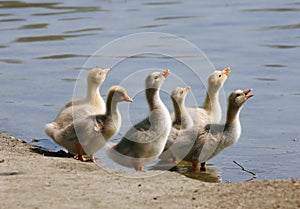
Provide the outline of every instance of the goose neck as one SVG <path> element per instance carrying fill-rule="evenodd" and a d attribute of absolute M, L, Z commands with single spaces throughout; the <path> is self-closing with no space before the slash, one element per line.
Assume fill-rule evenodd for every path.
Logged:
<path fill-rule="evenodd" d="M 106 109 L 106 116 L 112 116 L 118 114 L 117 103 L 118 102 L 113 99 L 113 94 L 114 94 L 113 92 L 109 92 L 108 97 L 107 95 L 106 107 L 107 111 Z"/>
<path fill-rule="evenodd" d="M 174 100 L 171 96 L 174 111 L 175 117 L 175 121 L 181 121 L 181 109 L 180 104 L 177 103 L 176 100 Z"/>
<path fill-rule="evenodd" d="M 219 104 L 219 91 L 212 91 L 211 89 L 207 89 L 209 90 L 207 91 L 204 105 L 204 109 L 209 112 L 214 111 L 214 110 Z"/>
<path fill-rule="evenodd" d="M 227 147 L 237 142 L 241 134 L 241 125 L 239 119 L 240 108 L 233 108 L 228 110 L 231 110 L 227 112 L 227 117 L 224 132 L 224 137 L 223 146 L 226 147 Z"/>
<path fill-rule="evenodd" d="M 182 120 L 184 117 L 184 116 L 188 115 L 188 113 L 183 102 L 179 103 L 177 103 L 172 97 L 172 101 L 174 110 L 175 120 L 173 120 L 177 123 L 181 124 Z"/>
<path fill-rule="evenodd" d="M 235 107 L 231 107 L 229 104 L 228 108 L 226 120 L 226 125 L 224 126 L 228 127 L 232 127 L 239 126 L 240 124 L 239 118 L 240 108 Z"/>
<path fill-rule="evenodd" d="M 161 101 L 159 93 L 159 89 L 152 88 L 148 88 L 147 90 L 146 88 L 146 96 L 149 107 L 151 111 L 155 109 L 157 109 L 161 108 L 162 101 Z"/>
<path fill-rule="evenodd" d="M 87 97 L 88 101 L 92 101 L 92 103 L 96 103 L 95 102 L 100 96 L 100 85 L 97 85 L 91 82 L 88 82 L 87 95 Z"/>

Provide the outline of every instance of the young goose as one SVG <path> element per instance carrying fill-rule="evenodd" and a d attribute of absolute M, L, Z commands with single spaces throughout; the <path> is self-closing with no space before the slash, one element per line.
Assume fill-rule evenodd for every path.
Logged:
<path fill-rule="evenodd" d="M 82 98 L 70 100 L 65 106 L 65 108 L 72 107 L 70 106 L 76 105 L 89 104 L 93 106 L 94 108 L 94 113 L 97 114 L 105 114 L 106 110 L 105 102 L 100 94 L 100 88 L 106 77 L 110 69 L 93 68 L 90 71 L 87 78 L 87 94 L 86 98 Z"/>
<path fill-rule="evenodd" d="M 66 104 L 64 108 L 62 108 L 53 122 L 46 124 L 45 131 L 47 135 L 54 139 L 54 134 L 59 130 L 64 128 L 68 125 L 73 122 L 74 116 L 77 118 L 81 118 L 88 115 L 97 114 L 105 114 L 106 110 L 105 104 L 103 99 L 100 94 L 99 91 L 101 85 L 105 79 L 107 74 L 111 69 L 106 69 L 102 70 L 101 68 L 93 68 L 89 73 L 87 79 L 88 86 L 87 91 L 87 97 L 85 98 L 71 100 Z"/>
<path fill-rule="evenodd" d="M 201 163 L 201 167 L 200 170 L 206 171 L 205 162 L 215 156 L 225 148 L 237 142 L 241 134 L 241 127 L 239 117 L 239 115 L 242 105 L 255 94 L 248 94 L 252 91 L 249 89 L 244 91 L 240 90 L 233 91 L 230 95 L 228 99 L 228 107 L 226 120 L 226 124 L 209 124 L 199 129 L 199 127 L 194 127 L 188 130 L 181 132 L 179 137 L 174 142 L 172 148 L 175 155 L 183 153 L 189 149 L 191 150 L 188 153 L 183 159 L 187 161 L 191 161 L 193 166 L 193 170 L 196 170 L 198 164 Z"/>
<path fill-rule="evenodd" d="M 187 111 L 185 105 L 185 101 L 187 93 L 190 91 L 190 87 L 189 86 L 185 87 L 187 88 L 177 87 L 173 90 L 171 94 L 171 98 L 174 110 L 174 119 L 172 122 L 172 127 L 178 130 L 182 129 L 186 129 L 192 127 L 194 123 L 191 117 Z"/>
<path fill-rule="evenodd" d="M 162 153 L 171 128 L 171 118 L 168 110 L 161 100 L 159 93 L 160 88 L 164 82 L 165 78 L 170 74 L 170 70 L 164 70 L 160 72 L 154 72 L 147 76 L 145 84 L 146 84 L 146 97 L 150 110 L 149 116 L 129 129 L 119 143 L 108 148 L 107 153 L 110 158 L 121 165 L 128 167 L 134 167 L 136 171 L 141 171 L 145 165 L 157 158 Z"/>
<path fill-rule="evenodd" d="M 215 71 L 209 76 L 208 81 L 208 87 L 206 96 L 204 104 L 202 108 L 187 108 L 187 110 L 190 114 L 195 124 L 198 125 L 198 124 L 203 125 L 210 123 L 218 123 L 220 122 L 222 118 L 222 114 L 221 107 L 219 101 L 219 92 L 222 87 L 227 79 L 231 71 L 229 67 L 228 67 L 221 71 Z"/>
<path fill-rule="evenodd" d="M 165 151 L 161 154 L 160 159 L 165 159 L 172 158 L 174 163 L 176 161 L 175 156 L 173 156 L 170 152 L 166 152 L 174 142 L 179 134 L 178 131 L 186 129 L 191 128 L 194 124 L 192 119 L 190 115 L 187 111 L 185 105 L 185 101 L 187 93 L 191 90 L 189 86 L 185 87 L 187 88 L 177 87 L 173 90 L 171 94 L 171 98 L 174 110 L 174 118 L 172 121 L 172 127 L 166 144 L 164 150 Z"/>
<path fill-rule="evenodd" d="M 132 100 L 127 94 L 124 88 L 120 86 L 112 86 L 109 91 L 106 102 L 106 108 L 107 110 L 105 114 L 93 115 L 88 116 L 83 118 L 79 118 L 68 125 L 64 128 L 55 132 L 54 137 L 54 141 L 67 149 L 71 154 L 76 154 L 75 159 L 83 161 L 87 161 L 83 155 L 85 154 L 89 155 L 91 160 L 94 161 L 94 157 L 93 154 L 103 147 L 108 140 L 119 131 L 121 124 L 121 117 L 117 107 L 117 103 L 124 101 L 132 102 Z"/>

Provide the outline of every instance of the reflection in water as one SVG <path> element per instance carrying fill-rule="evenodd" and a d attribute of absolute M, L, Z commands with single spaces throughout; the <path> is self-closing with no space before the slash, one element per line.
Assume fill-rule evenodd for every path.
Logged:
<path fill-rule="evenodd" d="M 19 1 L 1 1 L 0 3 L 1 9 L 18 8 L 43 8 L 57 10 L 70 10 L 68 11 L 64 11 L 63 14 L 69 13 L 84 12 L 89 12 L 102 11 L 100 7 L 96 7 L 78 6 L 57 6 L 63 3 L 56 2 L 54 3 L 31 3 Z M 35 14 L 32 14 L 33 16 L 38 15 L 36 16 L 48 14 L 46 13 L 39 13 Z"/>
<path fill-rule="evenodd" d="M 259 77 L 254 79 L 257 79 L 255 80 L 266 81 L 277 81 L 277 79 L 273 78 L 265 78 Z"/>
<path fill-rule="evenodd" d="M 36 58 L 38 59 L 63 59 L 70 58 L 83 57 L 88 57 L 86 58 L 90 57 L 88 55 L 84 55 L 68 54 L 59 54 L 57 55 L 46 56 Z"/>
<path fill-rule="evenodd" d="M 167 24 L 154 24 L 150 25 L 146 25 L 137 27 L 137 28 L 142 29 L 152 28 L 156 28 L 160 27 L 167 26 Z"/>
<path fill-rule="evenodd" d="M 98 28 L 89 28 L 76 30 L 68 31 L 63 32 L 66 34 L 71 33 L 79 33 L 93 31 L 101 31 L 104 29 L 100 27 L 96 27 Z"/>
<path fill-rule="evenodd" d="M 40 23 L 42 24 L 31 24 L 22 26 L 17 29 L 36 29 L 47 28 L 49 24 L 45 23 Z"/>
<path fill-rule="evenodd" d="M 62 15 L 76 13 L 96 12 L 101 11 L 105 11 L 98 7 L 65 7 L 61 6 L 63 7 L 52 7 L 52 9 L 59 10 L 65 10 L 67 11 L 55 12 L 38 13 L 30 14 L 33 16 L 45 16 L 58 15 Z"/>
<path fill-rule="evenodd" d="M 68 38 L 70 38 L 79 37 L 76 35 L 47 35 L 45 36 L 41 36 L 27 37 L 23 37 L 16 39 L 15 43 L 16 42 L 36 42 L 47 41 L 51 41 L 64 40 Z"/>
<path fill-rule="evenodd" d="M 173 20 L 186 19 L 195 18 L 195 16 L 168 16 L 166 17 L 162 17 L 156 18 L 153 20 Z"/>
<path fill-rule="evenodd" d="M 288 67 L 286 65 L 278 64 L 268 64 L 264 65 L 266 67 L 277 68 L 281 68 Z"/>
<path fill-rule="evenodd" d="M 172 1 L 174 2 L 171 1 L 169 2 L 153 2 L 143 3 L 143 5 L 153 6 L 166 5 L 179 4 L 182 2 L 178 1 Z"/>
<path fill-rule="evenodd" d="M 19 1 L 1 1 L 0 3 L 0 7 L 1 9 L 20 8 L 42 8 L 56 10 L 64 10 L 60 12 L 54 11 L 56 12 L 36 13 L 30 14 L 33 16 L 41 16 L 58 15 L 62 15 L 74 13 L 93 12 L 104 11 L 106 10 L 103 10 L 99 7 L 93 6 L 89 7 L 85 6 L 57 6 L 63 3 L 54 2 L 56 3 L 31 3 Z M 15 21 L 17 20 L 11 19 L 9 20 L 11 21 Z"/>
<path fill-rule="evenodd" d="M 152 56 L 151 54 L 148 56 L 144 55 L 140 55 L 124 56 L 111 56 L 115 58 L 126 59 L 148 59 L 146 58 L 157 59 L 170 60 L 179 59 L 190 58 L 194 58 L 197 56 L 173 56 L 157 55 L 153 54 Z M 96 54 L 95 57 L 97 57 Z"/>
<path fill-rule="evenodd" d="M 8 13 L 2 13 L 1 12 L 0 17 L 7 16 L 12 16 L 14 14 Z"/>
<path fill-rule="evenodd" d="M 2 9 L 15 8 L 27 8 L 32 7 L 39 8 L 37 7 L 44 8 L 51 8 L 56 5 L 61 4 L 59 3 L 31 3 L 19 1 L 1 1 L 0 4 Z"/>
<path fill-rule="evenodd" d="M 57 20 L 59 21 L 71 21 L 78 20 L 89 19 L 89 17 L 74 17 L 70 18 L 61 18 Z"/>
<path fill-rule="evenodd" d="M 67 78 L 62 78 L 61 80 L 68 82 L 75 82 L 79 79 Z"/>
<path fill-rule="evenodd" d="M 19 64 L 23 63 L 23 61 L 18 59 L 0 59 L 0 62 L 11 64 Z"/>
<path fill-rule="evenodd" d="M 0 22 L 15 22 L 22 21 L 26 21 L 26 19 L 20 18 L 12 18 L 8 19 L 1 19 Z"/>
<path fill-rule="evenodd" d="M 263 46 L 271 48 L 284 49 L 296 48 L 300 46 L 298 45 L 283 45 L 279 44 L 281 45 L 277 44 L 269 44 L 267 45 L 263 45 Z"/>
<path fill-rule="evenodd" d="M 255 9 L 248 9 L 242 10 L 245 12 L 299 12 L 300 10 L 300 9 L 296 8 L 259 8 Z"/>
<path fill-rule="evenodd" d="M 300 96 L 300 93 L 292 93 L 288 95 L 296 96 Z M 296 140 L 292 139 L 294 140 L 292 141 L 298 141 Z"/>
<path fill-rule="evenodd" d="M 62 15 L 70 13 L 74 13 L 74 11 L 70 11 L 66 12 L 64 11 L 60 11 L 62 12 L 54 12 L 40 13 L 35 13 L 30 15 L 35 16 L 47 16 L 58 15 Z"/>
<path fill-rule="evenodd" d="M 219 170 L 215 166 L 208 164 L 207 165 L 207 169 L 205 172 L 201 171 L 197 171 L 195 172 L 191 170 L 192 166 L 190 162 L 182 161 L 178 164 L 174 166 L 170 163 L 160 161 L 160 162 L 151 167 L 150 170 L 168 170 L 177 172 L 186 176 L 190 178 L 195 179 L 206 182 L 214 182 L 218 183 L 222 182 L 221 174 Z"/>
<path fill-rule="evenodd" d="M 300 24 L 288 24 L 286 25 L 281 25 L 269 26 L 260 28 L 260 30 L 285 30 L 298 29 L 300 28 Z"/>

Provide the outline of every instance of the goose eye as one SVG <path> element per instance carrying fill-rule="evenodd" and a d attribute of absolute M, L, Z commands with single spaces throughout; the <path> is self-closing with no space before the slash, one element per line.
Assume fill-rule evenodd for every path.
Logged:
<path fill-rule="evenodd" d="M 219 74 L 219 79 L 222 75 L 223 74 Z"/>
<path fill-rule="evenodd" d="M 155 76 L 154 79 L 158 79 L 158 76 Z"/>
<path fill-rule="evenodd" d="M 237 94 L 236 97 L 242 96 L 241 95 L 241 94 Z"/>
<path fill-rule="evenodd" d="M 182 94 L 185 92 L 183 91 L 179 92 Z"/>

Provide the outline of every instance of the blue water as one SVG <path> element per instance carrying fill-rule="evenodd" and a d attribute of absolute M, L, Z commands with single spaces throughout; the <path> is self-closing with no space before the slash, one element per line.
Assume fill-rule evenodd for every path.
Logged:
<path fill-rule="evenodd" d="M 189 41 L 202 50 L 212 65 L 204 59 L 197 73 L 203 69 L 231 67 L 232 72 L 224 86 L 224 99 L 232 90 L 252 88 L 255 95 L 245 105 L 241 113 L 241 119 L 243 130 L 241 138 L 237 144 L 227 149 L 210 161 L 221 173 L 222 181 L 243 181 L 252 178 L 231 161 L 235 160 L 258 175 L 257 179 L 285 179 L 291 177 L 300 178 L 300 135 L 299 131 L 300 113 L 299 109 L 300 97 L 299 79 L 300 51 L 300 2 L 291 0 L 283 1 L 276 0 L 270 1 L 190 1 L 100 1 L 96 0 L 76 1 L 52 1 L 42 2 L 34 1 L 0 1 L 0 69 L 1 87 L 0 130 L 31 142 L 33 138 L 41 140 L 37 145 L 56 150 L 61 148 L 50 140 L 44 132 L 45 123 L 52 121 L 59 110 L 73 95 L 77 77 L 92 55 L 102 47 L 118 38 L 137 33 L 148 32 L 156 32 L 172 34 Z M 131 57 L 113 66 L 104 58 L 90 64 L 102 67 L 112 67 L 112 71 L 100 90 L 105 95 L 110 86 L 120 83 L 130 73 L 144 69 L 159 69 L 170 68 L 173 74 L 165 88 L 168 92 L 175 84 L 176 74 L 185 80 L 180 85 L 191 84 L 194 97 L 189 96 L 189 105 L 202 104 L 205 93 L 205 77 L 202 83 L 193 76 L 185 65 L 173 59 L 168 59 L 162 56 L 153 57 L 146 53 L 145 57 Z M 129 108 L 130 119 L 134 122 L 141 118 L 146 111 L 142 93 L 136 95 L 136 100 Z M 143 86 L 143 79 L 125 83 L 127 88 Z M 165 42 L 150 45 L 154 51 L 159 51 Z M 130 124 L 125 116 L 122 130 L 126 130 Z M 172 112 L 170 102 L 165 99 L 168 106 Z M 121 111 L 129 107 L 121 105 Z"/>

